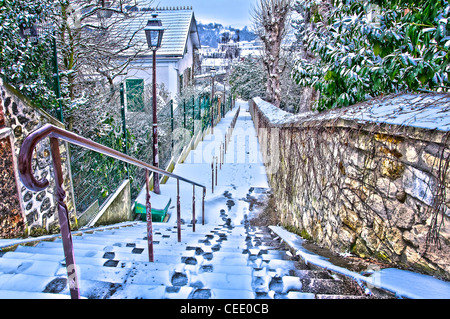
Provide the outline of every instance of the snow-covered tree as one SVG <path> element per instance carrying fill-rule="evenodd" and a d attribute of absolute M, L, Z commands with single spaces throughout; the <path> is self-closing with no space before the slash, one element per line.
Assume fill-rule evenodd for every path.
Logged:
<path fill-rule="evenodd" d="M 230 73 L 229 80 L 231 87 L 231 93 L 239 96 L 246 100 L 250 99 L 257 96 L 264 98 L 266 93 L 265 88 L 267 81 L 267 77 L 259 57 L 254 57 L 250 55 L 244 58 L 240 61 L 234 64 Z"/>
<path fill-rule="evenodd" d="M 411 1 L 389 0 L 351 0 L 333 1 L 333 6 L 327 1 L 314 0 L 310 1 L 301 0 L 296 2 L 296 8 L 302 17 L 298 22 L 298 36 L 305 47 L 305 52 L 310 52 L 314 58 L 304 55 L 299 58 L 295 73 L 298 83 L 305 87 L 313 87 L 321 93 L 316 106 L 318 110 L 349 105 L 382 94 L 425 91 L 448 91 L 450 87 L 448 78 L 450 71 L 450 26 L 449 21 L 450 5 L 447 0 L 429 0 Z"/>
<path fill-rule="evenodd" d="M 53 14 L 54 6 L 54 0 L 31 1 L 21 0 L 0 0 L 0 74 L 6 82 L 14 86 L 22 93 L 32 100 L 35 105 L 51 111 L 54 107 L 55 99 L 52 75 L 53 70 L 52 61 L 51 38 L 44 35 L 49 31 L 48 29 L 40 30 L 36 29 L 36 25 L 47 24 Z M 41 30 L 44 36 L 42 40 L 37 41 L 37 32 Z"/>

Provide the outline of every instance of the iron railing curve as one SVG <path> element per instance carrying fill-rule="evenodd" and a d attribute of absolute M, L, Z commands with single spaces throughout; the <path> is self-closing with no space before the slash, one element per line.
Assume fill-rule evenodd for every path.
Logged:
<path fill-rule="evenodd" d="M 28 135 L 23 142 L 19 154 L 18 162 L 20 178 L 26 188 L 35 191 L 41 191 L 45 189 L 50 185 L 48 179 L 37 180 L 33 174 L 32 162 L 34 149 L 38 143 L 46 137 L 50 137 L 50 146 L 53 163 L 55 184 L 56 190 L 55 195 L 58 208 L 58 214 L 68 277 L 69 288 L 72 299 L 79 299 L 80 296 L 73 249 L 73 244 L 67 207 L 64 202 L 65 196 L 65 192 L 63 188 L 63 174 L 61 164 L 61 158 L 59 146 L 59 139 L 117 159 L 142 168 L 146 170 L 146 180 L 147 194 L 146 198 L 147 214 L 147 234 L 149 249 L 149 260 L 153 262 L 153 252 L 152 229 L 148 171 L 156 173 L 177 179 L 177 217 L 178 241 L 181 241 L 180 205 L 179 184 L 179 180 L 189 183 L 193 185 L 193 231 L 195 231 L 195 186 L 203 188 L 202 209 L 202 223 L 204 226 L 204 203 L 206 192 L 205 186 L 178 175 L 171 173 L 110 148 L 78 135 L 74 133 L 50 124 L 46 124 Z"/>

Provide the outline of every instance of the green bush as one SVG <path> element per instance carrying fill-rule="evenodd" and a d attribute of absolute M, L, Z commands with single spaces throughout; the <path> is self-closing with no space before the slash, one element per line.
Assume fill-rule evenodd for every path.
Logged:
<path fill-rule="evenodd" d="M 301 17 L 296 23 L 298 37 L 305 49 L 314 55 L 315 59 L 299 58 L 294 73 L 297 83 L 305 87 L 313 87 L 320 92 L 320 97 L 316 102 L 315 109 L 322 110 L 350 105 L 383 94 L 412 92 L 449 91 L 449 71 L 450 26 L 448 22 L 450 6 L 447 0 L 421 0 L 417 1 L 383 0 L 374 1 L 356 0 L 334 1 L 334 7 L 328 11 L 321 1 L 297 1 L 296 8 Z"/>

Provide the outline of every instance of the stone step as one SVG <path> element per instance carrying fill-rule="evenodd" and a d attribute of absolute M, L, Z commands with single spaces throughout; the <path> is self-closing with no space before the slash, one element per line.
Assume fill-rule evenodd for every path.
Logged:
<path fill-rule="evenodd" d="M 147 236 L 146 232 L 143 233 L 137 233 L 132 235 L 124 236 L 119 236 L 115 234 L 99 234 L 96 238 L 91 235 L 74 236 L 74 243 L 80 241 L 89 241 L 98 242 L 101 238 L 104 242 L 111 243 L 132 243 L 136 241 L 147 241 Z M 195 231 L 197 232 L 181 232 L 181 238 L 182 242 L 193 241 L 197 240 L 204 237 L 206 233 L 202 233 Z M 157 233 L 153 232 L 153 240 L 162 240 L 170 238 L 172 240 L 177 241 L 177 231 Z"/>
<path fill-rule="evenodd" d="M 49 283 L 53 281 L 58 276 L 41 276 L 29 274 L 19 273 L 12 273 L 8 274 L 4 273 L 0 275 L 0 291 L 5 290 L 10 290 L 32 292 L 39 293 L 44 291 Z"/>
<path fill-rule="evenodd" d="M 25 299 L 23 300 L 30 299 L 70 299 L 69 295 L 50 293 L 34 292 L 15 290 L 8 290 L 0 289 L 0 299 Z"/>
<path fill-rule="evenodd" d="M 138 241 L 122 243 L 118 242 L 112 244 L 101 242 L 96 243 L 86 242 L 74 242 L 74 251 L 87 252 L 88 255 L 95 253 L 92 257 L 97 256 L 101 257 L 107 252 L 121 253 L 124 254 L 130 253 L 135 254 L 141 254 L 143 249 L 147 254 L 148 242 L 143 240 L 144 241 Z M 158 241 L 153 241 L 153 247 L 154 253 L 164 254 L 170 246 L 170 251 L 180 253 L 186 250 L 186 244 L 181 245 L 176 242 L 165 243 L 165 245 Z M 62 249 L 62 242 L 60 240 L 52 242 L 43 242 L 34 247 L 45 249 L 49 248 L 54 249 Z"/>
<path fill-rule="evenodd" d="M 271 239 L 262 229 L 237 226 L 230 228 L 222 226 L 212 227 L 206 232 L 186 236 L 186 242 L 178 243 L 176 239 L 176 229 L 167 228 L 155 231 L 154 237 L 164 238 L 160 245 L 154 244 L 155 262 L 148 263 L 147 242 L 140 236 L 145 234 L 145 228 L 140 226 L 133 230 L 128 228 L 125 235 L 116 229 L 74 237 L 74 249 L 81 294 L 85 298 L 175 298 L 179 299 L 226 298 L 240 299 L 269 298 L 303 299 L 322 298 L 361 298 L 344 281 L 334 279 L 325 271 L 298 269 L 299 263 L 286 254 L 286 250 L 263 244 Z M 53 241 L 43 241 L 34 246 L 17 246 L 16 251 L 6 252 L 0 260 L 0 291 L 17 291 L 22 289 L 32 296 L 59 294 L 61 298 L 69 296 L 69 290 L 66 283 L 66 271 L 61 240 L 57 239 Z M 34 287 L 30 288 L 22 285 L 27 282 L 33 282 Z M 141 232 L 135 230 L 141 227 Z"/>
<path fill-rule="evenodd" d="M 81 251 L 80 249 L 77 254 L 75 250 L 75 261 L 76 265 L 85 264 L 96 266 L 128 268 L 134 262 L 148 262 L 148 255 L 145 249 L 142 254 L 114 254 L 114 256 L 110 255 L 106 252 L 102 252 L 97 255 L 91 254 L 93 255 L 80 255 Z M 44 250 L 39 250 L 39 252 L 32 249 L 33 247 L 22 248 L 18 250 L 6 253 L 0 260 L 0 263 L 4 259 L 19 259 L 25 261 L 23 262 L 36 260 L 51 261 L 65 265 L 65 259 L 62 250 L 58 253 L 55 248 L 54 254 L 46 254 Z M 154 259 L 154 263 L 159 263 L 165 265 L 179 264 L 181 259 L 181 255 L 169 254 L 155 254 Z M 107 258 L 103 258 L 104 255 Z"/>
<path fill-rule="evenodd" d="M 129 252 L 116 252 L 112 250 L 110 251 L 102 251 L 85 249 L 74 249 L 75 263 L 86 263 L 86 260 L 91 259 L 97 264 L 101 263 L 101 261 L 112 260 L 112 259 L 125 261 L 129 260 L 148 261 L 148 257 L 147 248 L 141 248 L 134 252 L 131 248 Z M 44 247 L 38 247 L 18 246 L 14 252 L 22 252 L 32 254 L 38 254 L 52 256 L 62 259 L 64 258 L 63 250 L 62 247 L 56 247 L 52 248 Z M 164 253 L 154 254 L 155 261 L 167 263 L 172 263 L 179 262 L 183 251 L 167 251 Z"/>
<path fill-rule="evenodd" d="M 294 272 L 295 276 L 296 276 L 302 279 L 312 279 L 310 278 L 319 279 L 333 279 L 327 271 L 323 270 L 317 270 L 295 269 Z"/>
<path fill-rule="evenodd" d="M 19 291 L 26 294 L 23 296 L 45 298 L 55 297 L 57 293 L 59 298 L 68 298 L 70 294 L 66 276 L 41 276 L 18 273 L 20 274 L 0 274 L 0 291 L 2 295 L 7 291 Z M 91 298 L 100 299 L 107 298 L 114 289 L 121 285 L 109 281 L 87 280 L 79 278 L 80 296 L 86 298 Z M 13 299 L 13 295 L 7 297 Z"/>
<path fill-rule="evenodd" d="M 205 272 L 193 275 L 191 280 L 194 282 L 202 283 L 202 288 L 216 289 L 237 290 L 247 290 L 252 291 L 252 276 L 248 274 L 236 274 L 222 273 L 219 275 L 213 272 Z"/>
<path fill-rule="evenodd" d="M 351 289 L 348 283 L 342 280 L 330 279 L 316 279 L 301 279 L 302 285 L 302 292 L 308 292 L 323 295 L 355 295 L 355 289 Z"/>
<path fill-rule="evenodd" d="M 365 295 L 348 295 L 330 294 L 317 294 L 316 297 L 316 299 L 370 299 L 370 297 Z"/>
<path fill-rule="evenodd" d="M 7 274 L 21 273 L 31 275 L 38 275 L 43 276 L 52 275 L 56 275 L 60 268 L 61 268 L 61 264 L 59 260 L 55 261 L 43 260 L 33 260 L 9 258 L 0 258 L 0 273 Z M 12 253 L 6 253 L 9 255 Z"/>

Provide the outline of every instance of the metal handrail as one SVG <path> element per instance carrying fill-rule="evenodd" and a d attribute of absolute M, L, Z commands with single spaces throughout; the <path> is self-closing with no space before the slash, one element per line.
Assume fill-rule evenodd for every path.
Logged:
<path fill-rule="evenodd" d="M 55 194 L 58 207 L 58 214 L 66 263 L 70 293 L 72 299 L 80 299 L 78 281 L 78 277 L 76 271 L 72 238 L 67 207 L 64 201 L 66 196 L 63 186 L 63 175 L 61 163 L 61 156 L 59 146 L 59 139 L 117 159 L 142 168 L 146 169 L 146 187 L 147 235 L 149 251 L 149 261 L 153 262 L 153 244 L 149 182 L 149 171 L 177 179 L 177 217 L 178 241 L 181 241 L 181 230 L 179 180 L 184 181 L 193 185 L 193 231 L 195 231 L 195 186 L 203 188 L 202 209 L 202 223 L 204 226 L 204 204 L 206 192 L 206 187 L 200 184 L 175 174 L 168 172 L 127 155 L 66 130 L 57 127 L 50 124 L 47 124 L 33 132 L 23 141 L 19 154 L 19 174 L 24 186 L 33 191 L 41 191 L 45 189 L 49 186 L 49 181 L 45 178 L 41 180 L 36 180 L 33 174 L 32 163 L 34 149 L 38 143 L 46 137 L 50 137 L 50 145 L 53 164 L 56 190 Z"/>

